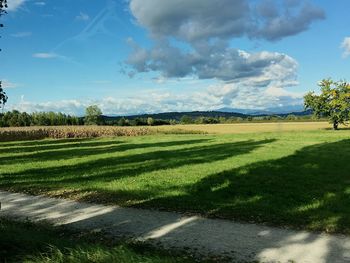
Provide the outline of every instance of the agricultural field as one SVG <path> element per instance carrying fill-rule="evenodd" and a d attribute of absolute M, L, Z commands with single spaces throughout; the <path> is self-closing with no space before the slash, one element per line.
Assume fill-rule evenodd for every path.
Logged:
<path fill-rule="evenodd" d="M 0 142 L 0 189 L 63 197 L 100 203 L 117 204 L 122 206 L 148 208 L 201 214 L 205 216 L 222 218 L 330 232 L 350 233 L 350 162 L 350 131 L 345 129 L 338 131 L 327 130 L 325 123 L 291 125 L 292 124 L 256 124 L 233 126 L 193 126 L 175 126 L 173 131 L 139 136 L 124 137 L 57 139 Z M 204 132 L 203 134 L 181 134 L 184 128 Z M 224 131 L 216 133 L 221 127 L 226 127 Z M 229 133 L 229 129 L 238 131 Z"/>
<path fill-rule="evenodd" d="M 51 138 L 55 139 L 66 138 L 86 138 L 105 137 L 128 136 L 137 136 L 151 134 L 155 132 L 146 127 L 124 127 L 102 126 L 45 126 L 41 127 L 39 126 L 37 127 L 18 127 L 0 128 L 0 141 L 28 140 Z"/>
<path fill-rule="evenodd" d="M 53 139 L 72 138 L 88 138 L 105 137 L 128 136 L 135 136 L 155 134 L 207 134 L 228 134 L 245 133 L 268 132 L 297 131 L 317 130 L 329 128 L 329 123 L 325 122 L 273 122 L 269 123 L 254 123 L 232 124 L 226 124 L 190 125 L 152 126 L 126 127 L 104 126 L 50 126 L 20 127 L 0 128 L 0 141 L 27 140 L 51 138 Z"/>
<path fill-rule="evenodd" d="M 203 125 L 199 124 L 195 125 L 175 125 L 176 129 L 187 131 L 195 131 L 208 133 L 223 134 L 251 133 L 266 132 L 272 132 L 295 131 L 303 131 L 314 130 L 329 129 L 330 125 L 328 122 L 272 122 L 268 123 L 249 123 L 227 124 L 211 124 Z M 164 126 L 160 127 L 151 127 L 161 132 L 170 132 L 175 129 L 174 126 Z"/>

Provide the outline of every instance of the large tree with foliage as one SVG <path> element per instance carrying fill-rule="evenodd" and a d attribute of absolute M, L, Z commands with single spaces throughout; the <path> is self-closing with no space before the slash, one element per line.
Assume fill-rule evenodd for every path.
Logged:
<path fill-rule="evenodd" d="M 325 79 L 320 82 L 319 85 L 321 89 L 321 93 L 319 96 L 312 91 L 305 95 L 304 100 L 305 108 L 312 110 L 315 116 L 320 117 L 327 117 L 333 125 L 333 129 L 337 131 L 339 124 L 345 124 L 349 121 L 350 115 L 350 84 L 345 81 L 338 81 L 336 82 L 330 79 Z"/>
<path fill-rule="evenodd" d="M 102 112 L 100 108 L 96 105 L 92 105 L 88 107 L 87 107 L 85 111 L 85 117 L 84 121 L 86 125 L 96 125 L 101 124 L 101 119 Z"/>
<path fill-rule="evenodd" d="M 2 82 L 0 79 L 0 107 L 2 110 L 3 112 L 4 106 L 6 103 L 8 98 L 5 92 L 2 87 Z M 0 17 L 5 14 L 6 14 L 7 2 L 7 0 L 0 0 Z M 1 22 L 0 25 L 1 29 L 3 26 L 3 25 Z M 0 50 L 1 52 L 1 48 Z"/>

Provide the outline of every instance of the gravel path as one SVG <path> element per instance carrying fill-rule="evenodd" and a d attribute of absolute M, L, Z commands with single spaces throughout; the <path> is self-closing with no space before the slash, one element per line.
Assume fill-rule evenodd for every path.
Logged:
<path fill-rule="evenodd" d="M 316 234 L 303 231 L 296 231 L 249 224 L 243 224 L 225 220 L 206 219 L 196 216 L 185 216 L 175 213 L 153 211 L 82 203 L 73 201 L 21 194 L 0 191 L 0 198 L 2 205 L 0 216 L 5 217 L 13 217 L 17 219 L 28 219 L 35 222 L 44 220 L 57 225 L 62 225 L 80 230 L 102 230 L 107 234 L 117 238 L 125 238 L 142 241 L 169 249 L 173 248 L 187 251 L 198 256 L 225 256 L 231 258 L 233 262 L 250 262 L 254 261 L 267 262 L 313 262 L 317 263 L 328 262 L 350 262 L 350 237 L 338 235 Z"/>

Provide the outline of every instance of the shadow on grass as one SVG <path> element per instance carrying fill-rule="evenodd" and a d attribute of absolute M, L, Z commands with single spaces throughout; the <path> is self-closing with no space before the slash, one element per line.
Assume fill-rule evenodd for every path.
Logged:
<path fill-rule="evenodd" d="M 37 145 L 27 146 L 18 146 L 16 145 L 6 146 L 6 148 L 2 148 L 2 152 L 7 154 L 16 153 L 28 154 L 28 156 L 37 152 L 41 151 L 45 151 L 49 152 L 50 150 L 57 151 L 77 147 L 75 148 L 92 147 L 96 146 L 98 147 L 107 146 L 120 143 L 124 141 L 113 140 L 103 141 L 96 139 L 96 141 L 93 139 L 84 140 L 86 139 L 82 139 L 80 140 L 73 140 L 69 141 L 63 140 L 64 141 L 58 140 L 56 144 L 55 141 L 43 141 L 43 144 L 38 143 Z"/>
<path fill-rule="evenodd" d="M 157 189 L 148 187 L 140 188 L 140 184 L 136 182 L 134 190 L 118 189 L 105 190 L 94 186 L 101 183 L 106 185 L 121 178 L 134 177 L 150 172 L 182 167 L 187 165 L 206 164 L 248 153 L 259 147 L 272 142 L 274 140 L 251 141 L 201 145 L 205 140 L 186 140 L 166 142 L 135 144 L 119 144 L 98 148 L 91 147 L 62 150 L 44 154 L 25 156 L 18 162 L 56 160 L 83 157 L 91 154 L 97 156 L 92 160 L 82 158 L 74 163 L 45 168 L 46 167 L 33 168 L 17 173 L 0 172 L 0 187 L 17 190 L 30 190 L 34 193 L 41 191 L 63 191 L 80 193 L 85 200 L 126 205 L 138 204 L 143 207 L 154 207 L 174 210 L 199 212 L 209 216 L 239 219 L 246 221 L 263 222 L 278 225 L 290 225 L 294 227 L 305 227 L 315 230 L 350 233 L 350 140 L 327 143 L 305 147 L 294 154 L 277 160 L 258 162 L 238 168 L 211 175 L 194 184 L 187 186 L 165 185 Z M 154 151 L 111 157 L 107 155 L 121 151 L 146 147 L 155 147 Z M 167 193 L 181 190 L 185 195 L 171 196 Z M 185 146 L 190 145 L 189 147 L 177 149 L 165 149 L 170 146 Z M 101 158 L 97 154 L 107 154 Z"/>
<path fill-rule="evenodd" d="M 145 189 L 128 191 L 115 191 L 97 190 L 89 187 L 99 182 L 107 183 L 119 178 L 136 176 L 146 172 L 179 167 L 192 164 L 209 163 L 248 153 L 273 141 L 272 139 L 261 141 L 248 141 L 206 145 L 193 145 L 189 148 L 172 150 L 163 150 L 95 160 L 63 167 L 33 169 L 17 174 L 3 174 L 0 181 L 0 186 L 18 189 L 75 189 L 80 192 L 88 191 L 85 199 L 100 202 L 125 202 L 131 200 L 143 207 L 164 208 L 172 210 L 200 212 L 207 215 L 280 225 L 286 225 L 324 231 L 350 233 L 350 139 L 305 147 L 294 154 L 280 159 L 253 163 L 250 165 L 213 174 L 186 188 L 187 195 L 178 196 L 160 197 L 158 191 Z M 270 254 L 272 250 L 289 246 L 317 244 L 322 241 L 320 236 L 309 234 L 300 235 L 295 232 L 286 233 L 278 239 L 262 239 L 260 229 L 252 236 L 261 238 L 262 248 L 255 251 L 256 255 Z M 167 230 L 169 225 L 178 224 L 180 219 L 175 218 L 160 220 L 141 221 L 132 214 L 127 220 L 123 218 L 116 222 L 116 218 L 121 212 L 114 213 L 108 212 L 115 225 L 107 224 L 109 228 L 114 227 L 118 229 L 137 225 L 140 229 L 140 233 L 149 232 L 151 236 L 164 226 Z M 199 231 L 200 220 L 197 219 L 172 229 L 164 234 L 165 238 L 179 240 L 187 232 L 188 236 Z M 342 255 L 348 252 L 347 248 L 329 240 L 324 246 L 322 252 L 323 262 L 332 262 L 332 255 Z M 82 219 L 82 223 L 104 222 L 106 214 L 86 219 Z M 214 234 L 207 239 L 219 245 L 223 241 Z M 222 230 L 222 236 L 233 236 L 234 232 Z M 160 191 L 171 190 L 172 185 L 165 186 Z M 300 254 L 297 259 L 302 261 L 306 255 Z M 281 253 L 278 259 L 282 260 L 285 254 Z M 302 253 L 309 253 L 306 248 Z M 54 212 L 58 208 L 52 207 Z"/>
<path fill-rule="evenodd" d="M 155 199 L 142 203 L 143 207 L 162 206 L 171 208 L 176 207 L 182 210 L 190 209 L 195 212 L 200 212 L 212 216 L 239 219 L 246 221 L 261 222 L 280 225 L 287 225 L 295 227 L 304 227 L 315 230 L 350 233 L 350 140 L 344 140 L 334 143 L 327 143 L 306 147 L 292 155 L 276 160 L 259 162 L 246 166 L 211 175 L 188 187 L 186 195 L 173 197 Z"/>
<path fill-rule="evenodd" d="M 324 130 L 337 132 L 338 131 L 349 131 L 350 129 L 350 127 L 348 126 L 344 126 L 346 127 L 343 126 L 341 127 L 339 127 L 338 130 L 334 130 L 334 129 L 330 127 L 328 128 L 324 128 Z"/>
<path fill-rule="evenodd" d="M 49 150 L 45 147 L 42 152 L 38 152 L 34 152 L 20 156 L 15 157 L 11 156 L 0 157 L 0 162 L 4 165 L 8 165 L 17 163 L 22 162 L 32 162 L 55 161 L 64 160 L 74 158 L 85 157 L 90 155 L 109 154 L 131 150 L 137 149 L 154 148 L 159 148 L 175 146 L 198 144 L 199 143 L 208 142 L 208 139 L 198 139 L 196 140 L 168 141 L 163 142 L 143 143 L 131 144 L 133 143 L 125 143 L 122 141 L 100 141 L 85 143 L 81 143 L 77 144 L 75 143 L 59 145 L 51 145 Z M 36 147 L 36 151 L 43 150 L 40 148 Z M 7 148 L 3 153 L 8 153 Z"/>
<path fill-rule="evenodd" d="M 171 149 L 167 149 L 115 157 L 97 158 L 91 161 L 84 161 L 80 163 L 46 168 L 34 168 L 16 173 L 0 173 L 0 186 L 9 188 L 24 189 L 30 188 L 35 189 L 65 189 L 71 187 L 79 189 L 93 187 L 95 183 L 107 183 L 125 177 L 133 177 L 145 173 L 165 169 L 177 168 L 188 165 L 214 162 L 242 154 L 246 154 L 257 148 L 265 144 L 273 142 L 273 140 L 263 140 L 261 141 L 245 141 L 229 143 L 202 145 L 195 145 L 189 148 Z M 204 140 L 169 142 L 164 146 L 185 145 L 203 141 Z M 73 158 L 81 155 L 81 150 L 77 150 L 74 154 L 68 153 L 67 158 Z M 105 149 L 103 153 L 113 153 L 116 149 Z M 145 145 L 134 144 L 125 147 L 144 147 Z M 157 147 L 163 145 L 155 143 L 148 146 Z M 96 150 L 91 148 L 91 153 L 96 154 Z"/>
<path fill-rule="evenodd" d="M 165 251 L 156 251 L 155 248 L 148 246 L 123 244 L 122 240 L 116 240 L 98 233 L 87 230 L 83 231 L 72 230 L 65 227 L 54 227 L 50 225 L 41 223 L 35 224 L 27 222 L 11 221 L 7 219 L 0 218 L 0 262 L 8 263 L 27 262 L 108 262 L 131 263 L 147 262 L 158 263 L 179 263 L 192 262 L 183 257 L 172 255 Z"/>
<path fill-rule="evenodd" d="M 0 146 L 3 147 L 14 147 L 12 146 L 21 147 L 28 147 L 32 146 L 35 147 L 49 145 L 56 145 L 64 143 L 69 143 L 78 142 L 91 141 L 91 138 L 77 138 L 75 139 L 69 138 L 67 139 L 49 139 L 39 140 L 21 141 L 1 142 L 0 141 Z"/>

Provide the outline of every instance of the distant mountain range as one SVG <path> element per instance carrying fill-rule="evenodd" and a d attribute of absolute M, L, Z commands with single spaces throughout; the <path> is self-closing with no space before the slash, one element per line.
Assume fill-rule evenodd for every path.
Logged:
<path fill-rule="evenodd" d="M 256 116 L 257 115 L 283 115 L 291 113 L 301 113 L 305 112 L 303 106 L 301 105 L 295 105 L 293 106 L 288 106 L 280 107 L 268 108 L 263 110 L 257 109 L 249 109 L 229 108 L 221 108 L 216 111 L 222 112 L 226 112 L 241 113 L 248 115 Z"/>
<path fill-rule="evenodd" d="M 171 120 L 169 119 L 180 120 L 184 116 L 188 116 L 193 118 L 204 117 L 226 117 L 224 118 L 237 117 L 246 118 L 250 116 L 264 116 L 275 115 L 283 117 L 288 115 L 305 116 L 313 113 L 310 111 L 304 111 L 301 107 L 290 107 L 288 112 L 288 108 L 283 108 L 283 111 L 279 108 L 272 108 L 264 110 L 255 110 L 241 109 L 227 108 L 223 108 L 213 111 L 203 111 L 181 112 L 171 112 L 148 114 L 139 114 L 127 116 L 104 116 L 104 120 L 110 121 L 118 119 L 124 117 L 128 119 L 145 118 L 151 117 L 152 118 L 162 120 Z"/>

